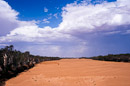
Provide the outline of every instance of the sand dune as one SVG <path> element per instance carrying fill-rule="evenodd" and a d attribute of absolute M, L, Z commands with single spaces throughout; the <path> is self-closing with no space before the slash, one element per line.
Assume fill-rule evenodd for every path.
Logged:
<path fill-rule="evenodd" d="M 41 63 L 37 65 L 33 68 L 27 71 L 22 73 L 16 77 L 11 79 L 6 82 L 6 86 L 130 86 L 130 63 L 114 62 L 97 61 L 93 60 L 83 59 L 64 59 L 60 60 L 54 61 L 49 61 Z"/>

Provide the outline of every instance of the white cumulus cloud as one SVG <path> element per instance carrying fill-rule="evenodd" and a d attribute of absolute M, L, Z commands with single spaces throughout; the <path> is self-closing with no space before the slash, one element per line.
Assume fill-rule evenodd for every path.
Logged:
<path fill-rule="evenodd" d="M 104 2 L 100 4 L 92 5 L 93 4 L 88 4 L 85 2 L 79 4 L 75 3 L 69 4 L 65 7 L 63 8 L 63 12 L 62 14 L 63 20 L 59 26 L 58 29 L 62 30 L 61 31 L 61 32 L 66 33 L 73 35 L 91 33 L 100 33 L 109 31 L 118 30 L 120 26 L 125 26 L 130 24 L 130 5 L 127 3 L 130 3 L 130 1 L 128 0 L 118 0 L 115 2 Z M 130 29 L 130 28 L 128 28 L 126 29 Z"/>
<path fill-rule="evenodd" d="M 36 21 L 19 21 L 17 16 L 18 16 L 19 13 L 11 8 L 9 4 L 3 0 L 0 0 L 0 36 L 3 36 L 7 34 L 14 29 L 21 26 L 34 25 L 35 25 Z"/>
<path fill-rule="evenodd" d="M 33 37 L 37 37 L 42 36 L 42 38 L 44 33 L 45 36 L 45 34 L 52 37 L 54 40 L 54 37 L 56 37 L 55 39 L 58 40 L 56 36 L 57 36 L 56 34 L 60 37 L 64 37 L 61 35 L 65 35 L 72 36 L 71 38 L 75 37 L 80 38 L 82 34 L 83 36 L 88 35 L 92 33 L 95 34 L 95 33 L 100 34 L 104 33 L 109 34 L 119 33 L 119 32 L 121 33 L 122 29 L 124 30 L 126 29 L 126 32 L 129 28 L 130 27 L 125 28 L 125 27 L 130 25 L 130 7 L 128 3 L 130 2 L 129 0 L 118 0 L 115 2 L 103 2 L 99 4 L 93 5 L 94 4 L 89 4 L 86 2 L 79 3 L 77 4 L 76 2 L 71 4 L 65 5 L 67 6 L 63 8 L 63 10 L 62 14 L 63 20 L 59 25 L 58 27 L 54 28 L 52 28 L 50 27 L 51 34 L 45 31 L 48 31 L 44 28 L 39 28 L 35 23 L 37 22 L 33 21 L 28 21 L 30 22 L 23 21 L 18 21 L 17 18 L 18 12 L 14 11 L 6 2 L 2 0 L 1 2 L 4 3 L 1 7 L 7 8 L 12 14 L 11 18 L 13 18 L 16 24 L 15 25 L 19 23 L 19 24 L 16 29 L 12 30 L 10 34 L 7 35 L 7 39 L 9 36 L 24 35 L 22 36 Z M 51 23 L 47 20 L 49 19 L 43 19 L 43 22 L 46 23 Z M 8 13 L 5 13 L 5 15 L 8 15 Z M 9 15 L 9 17 L 8 19 L 11 17 Z M 122 28 L 123 29 L 120 28 L 118 27 L 122 27 Z M 52 33 L 56 33 L 55 35 Z M 5 18 L 7 17 L 5 16 L 5 17 L 3 16 Z M 8 21 L 10 20 L 6 20 Z M 43 34 L 41 34 L 42 32 Z M 52 36 L 53 34 L 54 36 Z M 48 39 L 47 37 L 46 39 Z M 12 20 L 11 21 L 12 23 Z"/>
<path fill-rule="evenodd" d="M 83 54 L 83 52 L 89 51 L 88 46 L 90 46 L 86 44 L 91 44 L 89 40 L 86 40 L 86 37 L 91 38 L 91 35 L 96 35 L 96 40 L 100 34 L 105 36 L 108 35 L 126 33 L 128 34 L 130 31 L 129 32 L 130 26 L 130 0 L 118 0 L 114 2 L 101 2 L 98 4 L 92 5 L 94 4 L 88 4 L 87 0 L 80 3 L 76 3 L 68 4 L 63 8 L 62 15 L 62 21 L 59 25 L 58 27 L 52 28 L 48 26 L 41 28 L 36 25 L 36 21 L 22 21 L 18 20 L 18 17 L 17 17 L 19 13 L 14 10 L 9 6 L 7 2 L 0 0 L 0 24 L 2 28 L 0 28 L 1 31 L 0 34 L 5 35 L 0 37 L 0 43 L 11 42 L 30 42 L 38 44 L 38 43 L 45 44 L 49 44 L 54 45 L 52 49 L 51 47 L 47 52 L 55 50 L 57 56 L 59 53 L 63 53 L 68 50 L 71 52 L 66 54 L 74 53 L 73 54 L 73 55 L 77 53 L 79 54 L 77 55 Z M 44 24 L 45 23 L 49 23 L 48 19 L 43 19 Z M 44 8 L 44 12 L 48 12 L 48 8 Z M 54 17 L 57 17 L 56 13 Z M 57 44 L 56 46 L 53 44 Z M 63 51 L 59 50 L 63 49 Z M 71 45 L 73 46 L 68 46 Z"/>

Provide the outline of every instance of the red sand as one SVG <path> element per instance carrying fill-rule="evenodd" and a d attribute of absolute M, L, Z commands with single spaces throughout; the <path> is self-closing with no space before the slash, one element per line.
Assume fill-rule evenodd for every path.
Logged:
<path fill-rule="evenodd" d="M 130 63 L 116 62 L 109 62 L 92 60 L 84 59 L 64 59 L 60 60 L 54 61 L 49 61 L 41 63 L 37 65 L 33 68 L 27 71 L 22 73 L 16 77 L 11 79 L 6 82 L 6 86 L 130 86 Z"/>

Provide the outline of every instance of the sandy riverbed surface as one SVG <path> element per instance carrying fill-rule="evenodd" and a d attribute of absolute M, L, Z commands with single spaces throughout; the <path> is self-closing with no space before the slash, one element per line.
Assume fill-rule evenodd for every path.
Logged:
<path fill-rule="evenodd" d="M 5 86 L 130 86 L 130 63 L 116 62 L 109 62 L 92 60 L 84 59 L 63 59 L 61 60 L 53 61 L 49 61 L 43 62 L 37 65 L 33 68 L 29 70 L 18 75 L 18 76 L 7 81 Z"/>

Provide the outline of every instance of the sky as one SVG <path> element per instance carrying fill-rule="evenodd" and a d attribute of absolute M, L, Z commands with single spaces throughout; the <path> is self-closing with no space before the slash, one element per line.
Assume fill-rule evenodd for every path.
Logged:
<path fill-rule="evenodd" d="M 0 0 L 0 48 L 1 48 L 8 45 L 14 45 L 15 49 L 19 50 L 23 52 L 28 51 L 30 51 L 31 54 L 45 56 L 50 56 L 71 57 L 80 57 L 84 56 L 87 57 L 100 55 L 115 54 L 126 53 L 130 53 L 130 7 L 129 2 L 130 4 L 130 0 Z"/>

